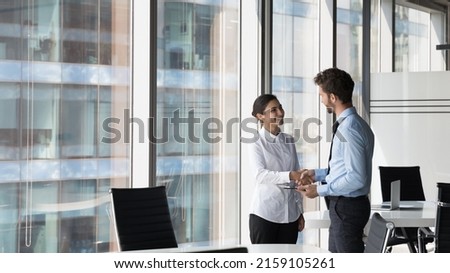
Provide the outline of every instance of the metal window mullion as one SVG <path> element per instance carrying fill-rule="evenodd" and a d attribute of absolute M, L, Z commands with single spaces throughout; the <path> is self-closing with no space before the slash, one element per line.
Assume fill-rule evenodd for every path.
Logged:
<path fill-rule="evenodd" d="M 273 17 L 273 0 L 262 0 L 262 23 L 261 21 L 262 28 L 262 37 L 261 64 L 262 62 L 261 71 L 261 77 L 262 75 L 261 84 L 261 92 L 264 94 L 268 94 L 272 93 L 272 55 L 273 47 L 272 43 Z"/>
<path fill-rule="evenodd" d="M 158 6 L 158 1 L 150 1 L 150 31 L 149 38 L 150 36 L 149 45 L 149 53 L 150 59 L 148 72 L 149 70 L 149 116 L 154 122 L 149 123 L 150 128 L 149 128 L 148 132 L 155 132 L 156 123 L 157 107 L 157 40 Z M 149 182 L 149 186 L 156 186 L 156 162 L 157 158 L 156 154 L 157 150 L 156 143 L 155 143 L 149 139 L 149 166 L 148 170 Z"/>

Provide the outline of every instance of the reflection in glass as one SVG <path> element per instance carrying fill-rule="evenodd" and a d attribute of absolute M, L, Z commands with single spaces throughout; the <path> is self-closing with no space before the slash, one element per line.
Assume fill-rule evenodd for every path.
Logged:
<path fill-rule="evenodd" d="M 211 1 L 167 1 L 159 0 L 158 5 L 158 64 L 157 117 L 157 184 L 167 186 L 170 208 L 178 243 L 212 244 L 218 241 L 233 243 L 238 243 L 239 226 L 238 215 L 239 186 L 238 182 L 239 150 L 239 127 L 226 126 L 239 117 L 238 89 L 239 55 L 239 0 Z"/>
<path fill-rule="evenodd" d="M 285 110 L 285 117 L 293 119 L 285 121 L 284 131 L 293 135 L 298 139 L 297 146 L 300 166 L 316 166 L 318 161 L 318 141 L 314 141 L 318 136 L 318 123 L 309 123 L 311 119 L 318 116 L 318 94 L 312 78 L 318 73 L 319 68 L 318 9 L 318 1 L 308 1 L 276 0 L 273 6 L 273 64 L 272 89 L 274 93 L 282 103 Z"/>
<path fill-rule="evenodd" d="M 102 252 L 114 250 L 114 236 L 110 231 L 111 224 L 108 217 L 108 187 L 127 187 L 129 183 L 129 146 L 126 142 L 110 143 L 101 142 L 101 138 L 108 135 L 101 130 L 100 124 L 109 117 L 122 117 L 125 109 L 129 109 L 130 25 L 129 21 L 130 0 L 41 0 L 27 1 L 5 0 L 0 2 L 0 70 L 0 110 L 3 117 L 0 121 L 0 252 Z"/>
<path fill-rule="evenodd" d="M 62 54 L 63 62 L 76 63 L 81 63 L 98 64 L 99 31 L 98 29 L 99 21 L 98 13 L 100 11 L 98 6 L 100 2 L 88 0 L 81 0 L 79 1 L 64 1 L 63 6 L 63 17 L 62 30 L 64 34 L 62 38 Z"/>
<path fill-rule="evenodd" d="M 20 85 L 12 83 L 0 83 L 0 109 L 2 117 L 9 117 L 0 119 L 0 160 L 17 160 L 19 157 L 19 142 L 18 140 L 20 135 L 19 133 L 20 129 L 19 124 L 18 108 L 19 108 L 18 104 L 20 96 Z"/>
<path fill-rule="evenodd" d="M 337 47 L 336 58 L 337 67 L 346 71 L 350 74 L 355 82 L 355 86 L 353 94 L 353 104 L 361 114 L 362 107 L 362 95 L 361 97 L 362 78 L 362 0 L 337 0 L 337 39 L 336 43 Z"/>
<path fill-rule="evenodd" d="M 317 119 L 319 110 L 318 94 L 312 78 L 319 72 L 319 1 L 275 0 L 273 4 L 273 40 L 272 61 L 273 65 L 272 76 L 272 91 L 282 103 L 285 110 L 285 123 L 282 130 L 292 135 L 297 139 L 296 143 L 300 166 L 308 168 L 318 166 L 319 128 L 320 123 Z M 316 200 L 304 198 L 304 211 L 317 210 Z M 305 240 L 305 231 L 300 233 L 299 240 Z"/>
<path fill-rule="evenodd" d="M 96 154 L 95 147 L 95 142 L 97 103 L 97 91 L 95 87 L 91 86 L 74 86 L 66 85 L 62 91 L 61 106 L 61 119 L 65 121 L 61 124 L 61 128 L 59 136 L 61 143 L 61 157 L 66 158 L 75 158 L 92 157 Z"/>
<path fill-rule="evenodd" d="M 380 43 L 379 39 L 378 39 L 380 31 L 379 26 L 380 14 L 380 10 L 378 1 L 370 1 L 371 5 L 371 28 L 370 55 L 371 53 L 370 61 L 371 67 L 370 72 L 373 73 L 380 71 L 380 63 L 379 59 Z"/>
<path fill-rule="evenodd" d="M 395 5 L 395 62 L 394 66 L 396 72 L 407 71 L 429 71 L 429 56 L 428 52 L 429 48 L 429 31 L 430 15 L 431 14 L 414 9 L 398 5 Z"/>
<path fill-rule="evenodd" d="M 37 159 L 53 159 L 58 158 L 58 121 L 60 111 L 58 102 L 60 98 L 59 87 L 55 85 L 39 84 L 34 84 L 33 92 L 26 90 L 22 90 L 22 109 L 28 109 L 22 115 L 22 121 L 23 127 L 21 139 L 22 147 L 22 159 L 30 158 Z"/>

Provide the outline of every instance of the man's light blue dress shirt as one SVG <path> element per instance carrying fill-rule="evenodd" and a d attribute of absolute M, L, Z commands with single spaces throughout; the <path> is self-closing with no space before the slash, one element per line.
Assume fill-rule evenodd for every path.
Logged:
<path fill-rule="evenodd" d="M 327 168 L 323 169 L 315 169 L 315 175 L 316 181 L 323 181 L 327 184 L 318 185 L 317 190 L 319 196 L 337 196 L 354 197 L 367 195 L 370 189 L 372 174 L 372 161 L 374 146 L 374 135 L 370 127 L 356 112 L 356 108 L 352 107 L 343 111 L 337 119 L 339 126 L 333 139 L 332 150 L 332 157 L 329 163 L 330 171 L 327 176 Z"/>

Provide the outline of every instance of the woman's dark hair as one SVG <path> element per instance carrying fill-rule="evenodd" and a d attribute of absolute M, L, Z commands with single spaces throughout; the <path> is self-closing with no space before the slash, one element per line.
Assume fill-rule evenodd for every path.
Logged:
<path fill-rule="evenodd" d="M 256 98 L 256 99 L 254 102 L 253 107 L 252 116 L 256 117 L 257 114 L 263 114 L 264 111 L 269 102 L 273 100 L 278 100 L 276 96 L 271 94 L 263 94 Z"/>
<path fill-rule="evenodd" d="M 314 79 L 315 84 L 322 87 L 322 90 L 327 93 L 333 93 L 344 103 L 352 102 L 352 95 L 354 86 L 354 82 L 349 74 L 346 72 L 337 68 L 329 68 L 317 74 Z"/>

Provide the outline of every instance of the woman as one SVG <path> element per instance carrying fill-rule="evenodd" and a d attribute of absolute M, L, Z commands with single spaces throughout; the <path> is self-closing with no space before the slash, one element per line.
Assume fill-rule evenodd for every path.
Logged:
<path fill-rule="evenodd" d="M 294 181 L 300 180 L 301 173 L 293 137 L 282 132 L 280 128 L 284 121 L 284 111 L 276 96 L 269 94 L 258 96 L 254 103 L 252 115 L 261 123 L 262 127 L 259 131 L 258 137 L 250 146 L 250 162 L 255 183 L 254 192 L 250 208 L 249 226 L 250 230 L 250 239 L 253 244 L 272 243 L 283 243 L 296 244 L 298 232 L 303 230 L 304 225 L 302 197 L 291 185 L 295 185 Z"/>

